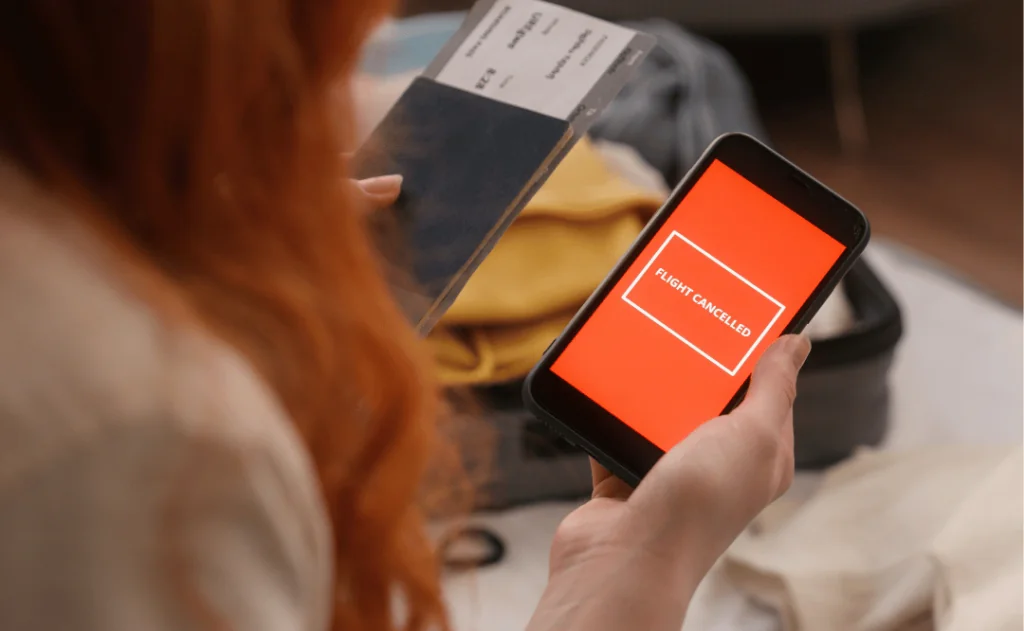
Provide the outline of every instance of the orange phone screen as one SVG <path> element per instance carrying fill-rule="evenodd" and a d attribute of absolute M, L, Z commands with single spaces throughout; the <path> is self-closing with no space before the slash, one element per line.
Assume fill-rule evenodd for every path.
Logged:
<path fill-rule="evenodd" d="M 761 354 L 783 331 L 843 253 L 846 247 L 719 161 L 713 162 L 553 364 L 552 372 L 666 452 L 704 422 L 720 414 L 753 369 Z"/>

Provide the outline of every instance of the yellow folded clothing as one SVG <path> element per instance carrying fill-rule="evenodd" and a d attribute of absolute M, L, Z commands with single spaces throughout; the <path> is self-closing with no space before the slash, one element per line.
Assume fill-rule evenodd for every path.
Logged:
<path fill-rule="evenodd" d="M 505 382 L 524 376 L 577 309 L 603 279 L 640 232 L 646 222 L 663 201 L 662 194 L 636 186 L 610 170 L 596 149 L 584 139 L 571 151 L 473 275 L 467 285 L 428 340 L 434 350 L 440 378 L 446 385 L 476 385 Z"/>
<path fill-rule="evenodd" d="M 551 315 L 532 322 L 501 326 L 457 327 L 441 327 L 435 330 L 429 339 L 434 348 L 440 382 L 449 385 L 474 385 L 512 381 L 525 375 L 539 359 L 548 345 L 567 325 L 576 310 L 572 309 L 563 313 Z"/>

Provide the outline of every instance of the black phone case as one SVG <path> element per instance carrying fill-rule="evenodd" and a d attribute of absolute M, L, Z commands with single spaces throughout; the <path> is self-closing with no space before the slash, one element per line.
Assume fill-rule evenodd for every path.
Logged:
<path fill-rule="evenodd" d="M 431 329 L 502 235 L 575 142 L 569 122 L 551 117 L 422 78 L 415 79 L 354 157 L 355 176 L 361 178 L 393 173 L 404 175 L 403 191 L 393 210 L 373 215 L 372 226 L 390 269 L 392 286 L 409 319 L 424 336 Z"/>
<path fill-rule="evenodd" d="M 551 414 L 538 403 L 532 394 L 532 383 L 539 369 L 543 366 L 552 348 L 561 341 L 564 331 L 548 348 L 541 361 L 529 374 L 524 382 L 522 392 L 526 408 L 536 417 L 547 424 L 556 434 L 569 443 L 584 450 L 603 466 L 628 484 L 635 487 L 644 475 L 609 457 L 602 449 Z M 804 313 L 790 325 L 788 333 L 801 333 L 839 283 L 856 263 L 870 239 L 870 226 L 865 222 L 865 233 L 841 267 L 837 269 L 809 303 Z M 596 300 L 606 292 L 617 279 L 618 272 L 634 258 L 635 244 L 619 261 L 601 284 L 588 299 L 566 327 L 566 331 L 573 329 L 591 310 Z M 634 242 L 646 242 L 654 231 L 660 227 L 659 216 L 675 211 L 671 202 L 677 196 L 674 191 L 667 204 L 655 215 Z M 727 134 L 720 137 L 708 147 L 704 154 L 678 186 L 676 190 L 686 186 L 698 171 L 698 167 L 704 163 L 723 139 L 737 134 Z M 741 401 L 749 383 L 749 378 L 740 388 L 724 412 L 731 410 Z M 773 150 L 769 149 L 777 158 L 797 167 Z M 761 142 L 748 136 L 752 140 L 763 146 Z"/>

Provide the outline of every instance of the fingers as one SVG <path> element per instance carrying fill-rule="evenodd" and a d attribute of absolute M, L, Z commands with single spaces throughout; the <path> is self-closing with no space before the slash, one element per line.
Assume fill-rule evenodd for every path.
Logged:
<path fill-rule="evenodd" d="M 627 499 L 632 492 L 632 488 L 627 484 L 612 474 L 595 460 L 592 457 L 590 460 L 593 486 L 592 498 Z"/>
<path fill-rule="evenodd" d="M 395 203 L 398 199 L 401 193 L 403 178 L 401 175 L 387 175 L 366 179 L 358 180 L 357 184 L 364 194 L 371 205 L 378 208 L 386 207 Z"/>
<path fill-rule="evenodd" d="M 795 399 L 797 375 L 810 350 L 810 342 L 805 337 L 787 336 L 780 339 L 765 352 L 755 369 L 744 401 L 733 412 L 705 423 L 664 456 L 644 479 L 630 499 L 636 521 L 633 527 L 655 547 L 681 549 L 709 567 L 760 511 L 789 486 L 793 475 L 792 405 Z"/>
<path fill-rule="evenodd" d="M 396 203 L 402 191 L 403 176 L 398 174 L 391 174 L 364 179 L 355 180 L 355 184 L 362 193 L 367 202 L 372 209 L 386 208 Z M 352 163 L 355 154 L 350 152 L 343 152 L 340 157 L 343 172 L 347 173 L 351 172 Z"/>
<path fill-rule="evenodd" d="M 612 474 L 604 467 L 592 458 L 589 458 L 592 477 L 592 483 L 595 488 L 606 479 L 611 478 Z"/>
<path fill-rule="evenodd" d="M 811 342 L 804 336 L 791 335 L 780 338 L 763 355 L 753 373 L 748 391 L 743 401 L 732 414 L 739 416 L 766 419 L 785 419 L 791 410 L 795 400 L 798 374 L 811 349 Z"/>

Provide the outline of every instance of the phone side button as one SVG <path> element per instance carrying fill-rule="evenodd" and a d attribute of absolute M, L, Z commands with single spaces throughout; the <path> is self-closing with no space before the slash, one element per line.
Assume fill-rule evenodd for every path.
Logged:
<path fill-rule="evenodd" d="M 564 429 L 560 429 L 558 433 L 567 443 L 578 449 L 582 449 L 578 442 L 572 434 Z"/>
<path fill-rule="evenodd" d="M 569 432 L 558 423 L 554 422 L 549 422 L 545 421 L 544 425 L 557 436 L 561 439 L 574 447 L 580 447 L 571 436 Z"/>

